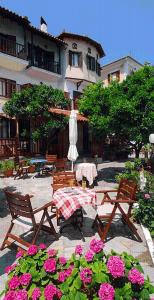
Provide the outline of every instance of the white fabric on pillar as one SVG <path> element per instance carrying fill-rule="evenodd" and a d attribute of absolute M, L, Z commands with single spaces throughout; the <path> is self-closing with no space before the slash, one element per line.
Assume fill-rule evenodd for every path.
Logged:
<path fill-rule="evenodd" d="M 76 147 L 77 139 L 77 119 L 76 112 L 75 110 L 71 110 L 71 112 L 69 122 L 69 141 L 70 145 L 69 147 L 68 156 L 67 156 L 70 161 L 72 161 L 72 165 L 73 167 L 73 162 L 77 159 L 78 155 L 78 152 Z"/>

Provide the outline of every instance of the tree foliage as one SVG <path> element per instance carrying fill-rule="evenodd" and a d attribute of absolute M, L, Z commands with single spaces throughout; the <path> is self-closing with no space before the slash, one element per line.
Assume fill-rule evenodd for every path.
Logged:
<path fill-rule="evenodd" d="M 11 99 L 6 103 L 4 109 L 6 113 L 12 117 L 16 117 L 21 120 L 22 118 L 35 120 L 38 117 L 41 121 L 39 128 L 31 129 L 33 130 L 32 135 L 33 140 L 37 140 L 43 137 L 48 138 L 51 133 L 57 129 L 65 127 L 69 119 L 63 116 L 64 115 L 59 115 L 53 114 L 49 112 L 49 108 L 54 107 L 62 108 L 66 108 L 69 103 L 67 98 L 66 100 L 63 93 L 61 90 L 52 88 L 53 87 L 42 84 L 40 85 L 35 85 L 29 88 L 24 89 L 19 92 L 14 92 Z"/>
<path fill-rule="evenodd" d="M 79 110 L 89 117 L 90 126 L 94 133 L 99 136 L 106 134 L 114 134 L 123 141 L 135 149 L 137 157 L 143 145 L 147 143 L 149 135 L 154 129 L 154 66 L 144 66 L 144 67 L 130 75 L 121 83 L 114 82 L 108 87 L 103 87 L 103 83 L 99 82 L 88 86 L 79 102 Z"/>

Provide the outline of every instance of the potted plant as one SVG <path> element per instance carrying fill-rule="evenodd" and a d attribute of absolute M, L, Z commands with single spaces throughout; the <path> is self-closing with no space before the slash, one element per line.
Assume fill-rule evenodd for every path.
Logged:
<path fill-rule="evenodd" d="M 4 160 L 2 163 L 2 169 L 4 176 L 9 177 L 13 176 L 14 162 L 11 160 Z"/>

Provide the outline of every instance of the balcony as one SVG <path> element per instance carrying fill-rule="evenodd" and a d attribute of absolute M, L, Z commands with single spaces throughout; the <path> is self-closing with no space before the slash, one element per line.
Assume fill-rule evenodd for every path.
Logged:
<path fill-rule="evenodd" d="M 38 77 L 36 78 L 47 80 L 51 80 L 59 77 L 60 79 L 61 77 L 61 72 L 60 63 L 55 61 L 49 61 L 39 62 L 34 60 L 34 62 L 31 62 L 30 60 L 30 64 L 28 68 L 27 69 L 27 74 L 33 77 Z"/>
<path fill-rule="evenodd" d="M 6 38 L 1 35 L 0 36 L 0 67 L 6 68 L 15 71 L 21 71 L 26 68 L 27 64 L 28 66 L 28 62 L 26 59 L 26 55 L 24 45 L 17 43 L 16 42 L 16 41 Z"/>

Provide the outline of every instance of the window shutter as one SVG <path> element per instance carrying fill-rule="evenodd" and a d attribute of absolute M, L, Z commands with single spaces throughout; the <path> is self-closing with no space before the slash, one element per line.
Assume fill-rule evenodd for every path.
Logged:
<path fill-rule="evenodd" d="M 108 74 L 108 83 L 110 83 L 111 79 L 110 74 Z"/>
<path fill-rule="evenodd" d="M 89 57 L 87 53 L 86 57 L 87 69 L 89 69 Z"/>
<path fill-rule="evenodd" d="M 82 52 L 79 52 L 78 56 L 79 54 L 79 67 L 82 68 L 82 62 L 83 64 L 82 59 Z"/>
<path fill-rule="evenodd" d="M 69 65 L 72 66 L 72 51 L 69 51 Z"/>
<path fill-rule="evenodd" d="M 95 59 L 96 58 L 92 57 L 92 71 L 95 71 Z"/>
<path fill-rule="evenodd" d="M 116 74 L 116 78 L 119 83 L 120 80 L 120 71 L 117 71 Z"/>

